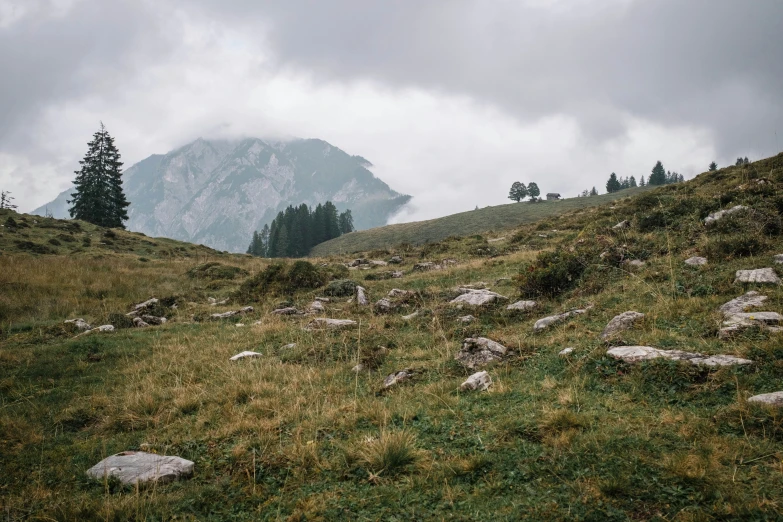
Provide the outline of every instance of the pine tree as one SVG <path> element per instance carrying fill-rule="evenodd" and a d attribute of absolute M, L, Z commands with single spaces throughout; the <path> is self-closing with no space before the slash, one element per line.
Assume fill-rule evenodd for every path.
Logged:
<path fill-rule="evenodd" d="M 88 143 L 88 151 L 83 160 L 80 161 L 81 169 L 75 172 L 76 176 L 74 183 L 76 190 L 71 196 L 69 212 L 72 218 L 79 219 L 104 227 L 124 228 L 124 221 L 128 220 L 127 208 L 130 204 L 125 197 L 122 187 L 120 154 L 102 122 L 100 128 L 93 136 L 93 140 Z"/>
<path fill-rule="evenodd" d="M 527 185 L 527 195 L 531 197 L 531 201 L 536 201 L 538 198 L 540 194 L 540 190 L 538 186 L 535 182 L 532 182 Z"/>
<path fill-rule="evenodd" d="M 335 238 L 340 236 L 339 220 L 337 208 L 328 200 L 324 205 L 324 210 L 326 221 L 327 240 Z"/>
<path fill-rule="evenodd" d="M 12 210 L 17 208 L 17 206 L 11 203 L 15 198 L 11 196 L 11 191 L 2 191 L 0 194 L 0 209 L 10 209 Z"/>
<path fill-rule="evenodd" d="M 254 230 L 251 242 L 246 252 L 248 254 L 256 256 L 258 255 L 257 252 L 259 248 L 259 244 L 260 240 L 258 232 Z"/>
<path fill-rule="evenodd" d="M 592 196 L 597 196 L 598 194 L 597 189 L 596 191 L 595 185 L 590 192 L 589 195 Z"/>
<path fill-rule="evenodd" d="M 749 157 L 745 157 L 743 160 L 743 164 L 745 165 L 749 165 L 750 163 L 749 159 L 747 158 Z"/>
<path fill-rule="evenodd" d="M 735 166 L 742 166 L 743 164 L 743 158 L 739 157 L 738 157 L 735 163 Z"/>
<path fill-rule="evenodd" d="M 269 257 L 269 252 L 268 245 L 269 247 L 270 228 L 268 224 L 265 224 L 259 236 L 260 242 L 260 246 L 259 250 L 257 254 L 260 257 Z"/>
<path fill-rule="evenodd" d="M 341 234 L 345 234 L 355 231 L 352 216 L 350 208 L 344 212 L 340 214 L 339 219 L 339 226 Z"/>
<path fill-rule="evenodd" d="M 637 182 L 634 176 L 631 176 L 629 180 L 629 182 L 630 188 L 634 188 L 637 187 Z"/>
<path fill-rule="evenodd" d="M 659 160 L 655 166 L 652 170 L 651 174 L 648 180 L 648 185 L 662 185 L 666 184 L 666 172 L 661 162 Z"/>
<path fill-rule="evenodd" d="M 509 192 L 508 198 L 514 201 L 519 202 L 523 199 L 528 196 L 528 190 L 523 183 L 517 181 L 513 183 Z"/>
<path fill-rule="evenodd" d="M 646 184 L 644 176 L 643 175 L 640 177 L 639 186 L 642 187 L 646 186 Z"/>
<path fill-rule="evenodd" d="M 612 172 L 606 184 L 607 193 L 613 193 L 622 189 L 621 184 L 617 177 L 617 175 L 613 172 Z"/>
<path fill-rule="evenodd" d="M 717 163 L 713 161 L 714 162 L 711 162 L 708 168 L 710 172 L 716 171 L 718 167 Z"/>

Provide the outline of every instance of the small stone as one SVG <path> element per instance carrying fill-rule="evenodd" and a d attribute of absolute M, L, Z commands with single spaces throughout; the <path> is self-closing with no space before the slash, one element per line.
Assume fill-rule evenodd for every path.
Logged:
<path fill-rule="evenodd" d="M 400 264 L 403 262 L 403 258 L 401 256 L 395 255 L 397 256 L 394 256 L 389 259 L 388 263 L 393 264 Z"/>
<path fill-rule="evenodd" d="M 329 303 L 332 301 L 328 298 L 324 297 L 315 297 L 315 301 L 317 301 L 323 303 Z"/>
<path fill-rule="evenodd" d="M 166 317 L 160 317 L 149 315 L 142 315 L 141 318 L 146 322 L 149 324 L 154 325 L 161 325 L 166 323 L 167 321 Z"/>
<path fill-rule="evenodd" d="M 778 254 L 773 257 L 774 262 L 777 264 L 783 264 L 783 254 Z"/>
<path fill-rule="evenodd" d="M 491 387 L 492 381 L 489 375 L 486 371 L 480 371 L 469 376 L 467 380 L 461 384 L 460 389 L 463 391 L 469 391 L 473 390 L 484 391 Z"/>
<path fill-rule="evenodd" d="M 392 278 L 401 278 L 404 276 L 404 272 L 402 271 L 393 271 L 392 274 Z"/>
<path fill-rule="evenodd" d="M 477 318 L 471 315 L 465 315 L 467 316 L 462 316 L 458 318 L 458 322 L 459 321 L 466 324 L 471 323 L 477 320 Z"/>
<path fill-rule="evenodd" d="M 396 385 L 410 378 L 414 375 L 411 369 L 404 369 L 406 370 L 399 371 L 389 375 L 384 379 L 383 385 L 383 389 L 387 389 Z"/>
<path fill-rule="evenodd" d="M 356 294 L 355 295 L 357 304 L 361 306 L 367 306 L 370 304 L 369 299 L 367 296 L 366 289 L 360 286 L 356 286 L 355 290 Z"/>
<path fill-rule="evenodd" d="M 421 262 L 423 263 L 418 263 L 413 266 L 412 271 L 425 271 L 442 270 L 444 266 L 430 262 Z"/>
<path fill-rule="evenodd" d="M 141 312 L 141 311 L 153 306 L 159 302 L 158 298 L 152 298 L 146 301 L 132 306 L 133 311 L 137 312 Z"/>
<path fill-rule="evenodd" d="M 728 355 L 717 355 L 709 356 L 697 353 L 686 352 L 678 350 L 663 350 L 651 347 L 643 346 L 624 346 L 613 348 L 607 351 L 607 355 L 630 363 L 661 358 L 684 361 L 688 362 L 694 365 L 715 366 L 724 366 L 752 364 L 752 361 Z"/>
<path fill-rule="evenodd" d="M 351 368 L 354 373 L 359 373 L 365 370 L 366 369 L 364 364 L 360 363 Z"/>
<path fill-rule="evenodd" d="M 356 259 L 354 260 L 347 265 L 350 267 L 358 267 L 362 265 L 366 265 L 370 262 L 366 259 Z"/>
<path fill-rule="evenodd" d="M 252 306 L 248 306 L 242 308 L 238 310 L 230 311 L 222 313 L 211 314 L 210 318 L 217 319 L 221 319 L 243 314 L 251 313 L 255 310 Z"/>
<path fill-rule="evenodd" d="M 503 300 L 508 300 L 508 298 L 497 293 L 486 290 L 470 290 L 470 291 L 454 299 L 449 303 L 454 304 L 463 304 L 471 306 L 481 306 L 497 302 Z"/>
<path fill-rule="evenodd" d="M 684 261 L 685 264 L 691 266 L 702 266 L 707 264 L 707 259 L 703 257 L 694 256 L 694 257 L 689 258 Z"/>
<path fill-rule="evenodd" d="M 638 268 L 638 267 L 642 267 L 646 264 L 643 261 L 639 260 L 630 260 L 626 262 L 629 266 L 630 266 Z"/>
<path fill-rule="evenodd" d="M 646 316 L 642 313 L 632 311 L 628 311 L 614 317 L 607 325 L 601 334 L 601 339 L 606 340 L 610 339 L 611 337 L 620 332 L 631 328 L 636 321 L 643 319 Z"/>
<path fill-rule="evenodd" d="M 402 319 L 408 321 L 413 319 L 419 316 L 419 311 L 416 311 L 411 314 L 403 316 L 402 315 Z"/>
<path fill-rule="evenodd" d="M 317 301 L 314 301 L 309 305 L 308 309 L 310 313 L 321 313 L 326 311 L 326 310 L 322 302 L 315 300 Z"/>
<path fill-rule="evenodd" d="M 208 303 L 212 305 L 216 304 L 217 301 L 216 300 L 214 297 L 208 297 Z"/>
<path fill-rule="evenodd" d="M 373 266 L 387 266 L 388 264 L 387 262 L 380 260 L 371 260 L 370 263 Z"/>
<path fill-rule="evenodd" d="M 758 291 L 750 291 L 745 294 L 730 301 L 721 306 L 719 310 L 726 315 L 731 315 L 744 312 L 749 308 L 755 308 L 763 306 L 765 301 L 767 300 L 767 296 L 760 295 Z"/>
<path fill-rule="evenodd" d="M 183 477 L 191 475 L 194 468 L 194 462 L 174 456 L 165 456 L 138 451 L 127 451 L 107 457 L 88 470 L 86 475 L 96 479 L 105 479 L 111 477 L 117 478 L 121 483 L 134 485 L 149 482 L 168 482 Z"/>
<path fill-rule="evenodd" d="M 615 230 L 619 230 L 629 228 L 630 224 L 628 220 L 624 220 L 611 227 Z"/>
<path fill-rule="evenodd" d="M 748 402 L 761 404 L 769 406 L 783 407 L 783 391 L 779 391 L 777 392 L 767 393 L 753 396 L 748 399 Z"/>
<path fill-rule="evenodd" d="M 310 322 L 304 329 L 309 331 L 330 329 L 331 330 L 349 328 L 356 326 L 358 324 L 356 321 L 344 319 L 339 319 L 317 318 Z"/>
<path fill-rule="evenodd" d="M 534 325 L 533 330 L 536 331 L 540 331 L 552 325 L 565 320 L 573 316 L 584 314 L 593 307 L 589 306 L 584 309 L 577 309 L 539 319 Z"/>
<path fill-rule="evenodd" d="M 512 304 L 507 307 L 507 310 L 511 310 L 524 311 L 530 310 L 536 307 L 537 303 L 534 301 L 527 300 L 523 300 Z"/>
<path fill-rule="evenodd" d="M 112 332 L 116 329 L 113 325 L 103 325 L 92 329 L 84 331 L 77 336 L 77 337 L 93 333 Z"/>
<path fill-rule="evenodd" d="M 134 327 L 139 328 L 143 328 L 150 327 L 150 325 L 141 318 L 140 317 L 136 317 L 133 319 L 133 323 Z"/>
<path fill-rule="evenodd" d="M 242 323 L 237 323 L 233 326 L 238 327 L 245 327 L 246 325 Z"/>
<path fill-rule="evenodd" d="M 748 209 L 748 207 L 741 205 L 736 206 L 726 210 L 722 210 L 709 214 L 707 218 L 704 219 L 705 225 L 710 225 L 716 222 L 725 216 L 733 214 L 738 212 L 743 211 Z"/>
<path fill-rule="evenodd" d="M 773 268 L 761 268 L 763 269 L 743 270 L 738 270 L 736 273 L 735 283 L 747 283 L 770 284 L 780 284 L 780 280 Z"/>
<path fill-rule="evenodd" d="M 289 350 L 294 348 L 298 345 L 295 343 L 290 343 L 286 345 L 285 344 L 282 348 L 281 346 L 281 350 Z"/>
<path fill-rule="evenodd" d="M 388 298 L 406 298 L 415 295 L 415 292 L 410 291 L 406 290 L 396 289 L 396 288 L 391 290 L 388 294 Z"/>
<path fill-rule="evenodd" d="M 271 314 L 276 315 L 298 315 L 302 313 L 294 307 L 287 307 L 285 308 L 277 309 L 270 312 Z"/>
<path fill-rule="evenodd" d="M 565 356 L 569 355 L 575 351 L 575 348 L 571 347 L 567 347 L 560 351 L 558 355 L 561 356 Z"/>
<path fill-rule="evenodd" d="M 93 327 L 81 318 L 76 319 L 68 320 L 64 321 L 65 324 L 73 324 L 77 330 L 82 331 L 89 330 Z"/>
<path fill-rule="evenodd" d="M 393 306 L 392 302 L 387 298 L 382 298 L 374 304 L 373 308 L 375 313 L 379 314 L 383 314 L 388 313 L 392 310 Z"/>
<path fill-rule="evenodd" d="M 241 359 L 248 358 L 262 357 L 262 354 L 257 352 L 251 351 L 244 351 L 240 353 L 233 356 L 228 360 L 233 361 L 237 361 Z"/>
<path fill-rule="evenodd" d="M 489 364 L 489 363 L 501 360 L 506 354 L 508 350 L 505 346 L 486 338 L 480 337 L 478 338 L 468 338 L 464 340 L 461 350 L 456 353 L 454 358 L 464 366 L 471 369 Z"/>

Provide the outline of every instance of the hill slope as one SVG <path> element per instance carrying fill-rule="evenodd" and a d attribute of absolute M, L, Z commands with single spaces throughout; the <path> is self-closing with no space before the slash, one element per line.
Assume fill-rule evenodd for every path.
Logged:
<path fill-rule="evenodd" d="M 287 206 L 305 203 L 312 206 L 331 200 L 340 210 L 351 209 L 356 227 L 360 229 L 384 225 L 389 216 L 410 200 L 410 196 L 398 194 L 370 172 L 371 163 L 359 156 L 352 156 L 321 140 L 312 139 L 270 143 L 253 137 L 239 141 L 199 140 L 163 155 L 154 155 L 128 168 L 124 174 L 124 188 L 130 203 L 128 229 L 154 236 L 163 236 L 207 245 L 220 250 L 245 252 L 255 229 L 259 230 Z M 58 196 L 56 200 L 35 210 L 33 214 L 44 215 L 49 211 L 56 218 L 68 218 L 66 201 L 73 190 L 69 189 Z"/>
<path fill-rule="evenodd" d="M 226 256 L 221 271 L 182 257 L 140 263 L 127 255 L 109 253 L 101 257 L 0 255 L 0 302 L 10 311 L 0 323 L 0 483 L 4 515 L 11 520 L 532 520 L 783 520 L 779 486 L 783 480 L 783 409 L 750 401 L 750 397 L 783 390 L 783 332 L 769 327 L 783 321 L 783 285 L 734 281 L 739 269 L 783 273 L 774 256 L 783 253 L 783 154 L 742 167 L 732 167 L 622 200 L 524 224 L 497 243 L 474 235 L 390 251 L 403 257 L 396 279 L 383 279 L 391 270 L 381 264 L 354 267 L 301 260 L 283 265 L 247 256 Z M 145 489 L 86 478 L 85 471 L 109 455 L 137 450 L 189 459 L 196 464 L 192 476 Z M 166 324 L 79 336 L 63 320 L 81 317 L 93 325 L 124 321 L 131 306 L 153 294 L 165 303 Z M 633 345 L 703 354 L 711 359 L 624 361 L 612 355 Z M 451 303 L 468 285 L 487 286 L 509 300 L 479 306 Z M 325 286 L 332 276 L 360 281 L 376 306 L 361 306 L 343 283 Z M 720 307 L 751 290 L 749 316 L 725 316 Z M 315 317 L 354 320 L 352 328 L 320 330 L 306 327 Z M 487 391 L 471 391 L 460 385 L 480 369 L 493 381 Z M 612 335 L 602 336 L 607 325 L 631 310 L 643 314 Z M 271 313 L 282 307 L 307 310 L 327 292 L 332 295 L 308 316 Z M 223 319 L 210 319 L 211 313 L 237 310 L 246 304 L 255 309 Z M 477 337 L 500 343 L 484 353 L 476 348 Z M 743 207 L 706 226 L 710 213 Z M 541 319 L 578 310 L 539 329 Z M 535 300 L 510 311 L 505 305 L 518 299 Z M 228 360 L 244 350 L 256 352 L 252 359 Z M 696 254 L 708 263 L 694 267 L 684 262 Z M 731 357 L 746 359 L 748 364 L 720 366 Z M 474 369 L 463 363 L 462 350 L 473 354 Z M 720 335 L 726 320 L 742 327 Z M 229 303 L 211 306 L 208 296 Z"/>
<path fill-rule="evenodd" d="M 652 187 L 645 187 L 625 190 L 615 193 L 596 196 L 565 199 L 557 202 L 548 201 L 515 203 L 484 208 L 425 221 L 389 225 L 344 235 L 316 246 L 311 253 L 312 256 L 327 256 L 394 247 L 404 243 L 415 245 L 441 240 L 451 236 L 460 236 L 507 230 L 521 225 L 586 207 L 597 206 L 621 198 L 638 194 Z"/>

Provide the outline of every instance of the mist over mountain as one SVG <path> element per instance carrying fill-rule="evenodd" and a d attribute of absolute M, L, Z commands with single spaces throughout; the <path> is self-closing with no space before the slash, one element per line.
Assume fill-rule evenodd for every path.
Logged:
<path fill-rule="evenodd" d="M 287 206 L 304 203 L 312 206 L 331 200 L 340 211 L 351 209 L 357 230 L 386 225 L 387 219 L 409 201 L 411 196 L 400 194 L 372 174 L 370 162 L 360 156 L 352 156 L 322 140 L 303 139 L 281 142 L 249 138 L 236 141 L 199 139 L 164 155 L 153 155 L 126 169 L 123 176 L 125 193 L 130 203 L 127 229 L 153 236 L 162 236 L 206 245 L 221 250 L 244 252 L 254 231 L 261 228 Z M 63 192 L 53 201 L 35 210 L 34 214 L 44 215 L 47 210 L 56 218 L 67 218 L 71 188 Z"/>

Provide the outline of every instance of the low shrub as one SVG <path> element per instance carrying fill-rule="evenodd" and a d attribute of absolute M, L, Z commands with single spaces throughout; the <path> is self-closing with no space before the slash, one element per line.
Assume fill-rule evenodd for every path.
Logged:
<path fill-rule="evenodd" d="M 346 297 L 351 296 L 354 294 L 357 284 L 354 280 L 339 280 L 331 282 L 324 291 L 324 295 L 331 297 Z"/>
<path fill-rule="evenodd" d="M 574 287 L 578 282 L 587 267 L 585 261 L 577 254 L 561 250 L 547 252 L 541 252 L 533 263 L 524 268 L 515 279 L 523 296 L 547 296 L 552 297 L 557 296 Z"/>
<path fill-rule="evenodd" d="M 273 263 L 264 270 L 242 283 L 235 296 L 243 300 L 259 300 L 266 295 L 291 295 L 299 290 L 311 290 L 324 285 L 327 279 L 326 273 L 307 261 L 298 261 L 291 265 L 280 263 Z"/>
<path fill-rule="evenodd" d="M 217 262 L 209 262 L 188 270 L 186 274 L 190 279 L 205 279 L 212 280 L 227 279 L 231 280 L 239 276 L 247 276 L 248 272 L 241 268 L 234 266 L 227 265 Z"/>

